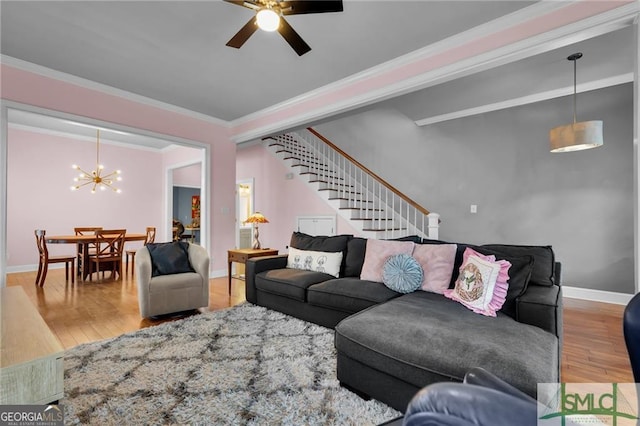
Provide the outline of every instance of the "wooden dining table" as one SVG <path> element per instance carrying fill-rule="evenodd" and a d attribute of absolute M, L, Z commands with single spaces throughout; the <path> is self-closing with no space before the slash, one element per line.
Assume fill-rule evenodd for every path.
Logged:
<path fill-rule="evenodd" d="M 85 266 L 89 263 L 89 252 L 88 248 L 89 244 L 97 242 L 97 238 L 94 234 L 84 235 L 75 235 L 53 235 L 52 236 L 46 235 L 45 238 L 47 244 L 75 244 L 82 246 L 78 253 L 82 253 L 82 263 L 81 261 L 82 268 L 78 265 L 78 274 L 84 281 L 90 272 Z M 125 242 L 134 241 L 145 241 L 146 237 L 146 233 L 127 233 L 125 236 Z"/>

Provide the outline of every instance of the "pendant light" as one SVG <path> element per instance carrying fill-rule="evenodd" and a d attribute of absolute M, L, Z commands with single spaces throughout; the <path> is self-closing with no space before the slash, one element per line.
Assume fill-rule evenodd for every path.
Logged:
<path fill-rule="evenodd" d="M 577 122 L 577 84 L 576 80 L 577 70 L 577 60 L 581 58 L 583 54 L 579 52 L 571 55 L 566 58 L 574 63 L 574 82 L 573 105 L 573 123 L 568 125 L 561 126 L 551 129 L 549 133 L 550 143 L 550 149 L 552 153 L 561 152 L 568 152 L 588 149 L 598 147 L 603 145 L 603 122 L 598 120 L 592 121 Z"/>

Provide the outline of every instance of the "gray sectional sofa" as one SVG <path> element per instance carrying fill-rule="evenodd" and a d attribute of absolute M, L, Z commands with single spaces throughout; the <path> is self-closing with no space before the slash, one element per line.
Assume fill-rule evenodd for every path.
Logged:
<path fill-rule="evenodd" d="M 373 397 L 403 412 L 414 393 L 429 383 L 444 381 L 461 381 L 471 367 L 482 367 L 535 398 L 537 382 L 559 382 L 562 333 L 560 267 L 550 246 L 492 245 L 478 246 L 458 243 L 451 285 L 452 289 L 466 247 L 510 261 L 514 272 L 510 276 L 517 293 L 509 294 L 503 307 L 494 318 L 474 313 L 461 304 L 442 295 L 420 290 L 407 294 L 396 293 L 380 282 L 361 280 L 360 276 L 366 253 L 366 239 L 345 235 L 326 237 L 314 237 L 297 232 L 292 235 L 290 246 L 302 250 L 343 253 L 339 278 L 320 272 L 287 268 L 287 255 L 252 258 L 246 264 L 246 297 L 247 301 L 334 329 L 337 354 L 337 375 L 342 385 L 365 397 Z M 447 242 L 406 237 L 417 244 L 442 244 Z"/>

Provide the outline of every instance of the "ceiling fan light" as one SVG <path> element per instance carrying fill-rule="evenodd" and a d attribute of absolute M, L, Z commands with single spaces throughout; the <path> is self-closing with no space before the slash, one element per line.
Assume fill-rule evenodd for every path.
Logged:
<path fill-rule="evenodd" d="M 258 27 L 265 31 L 272 32 L 278 29 L 280 22 L 280 16 L 276 12 L 271 9 L 261 9 L 256 16 Z"/>

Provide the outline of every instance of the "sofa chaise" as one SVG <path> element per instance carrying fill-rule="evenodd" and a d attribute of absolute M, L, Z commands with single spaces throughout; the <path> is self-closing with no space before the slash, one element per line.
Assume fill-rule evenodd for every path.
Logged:
<path fill-rule="evenodd" d="M 365 397 L 373 397 L 403 412 L 412 396 L 427 384 L 445 381 L 461 382 L 466 372 L 475 367 L 484 368 L 532 397 L 536 396 L 537 382 L 559 382 L 560 353 L 562 333 L 560 267 L 550 246 L 452 244 L 444 241 L 426 240 L 414 236 L 392 241 L 369 240 L 348 235 L 314 237 L 296 232 L 292 236 L 289 255 L 250 258 L 246 266 L 246 300 L 333 329 L 337 354 L 337 376 L 342 385 Z M 497 262 L 509 262 L 509 285 L 502 308 L 490 315 L 478 313 L 450 295 L 458 289 L 460 268 L 467 264 L 468 253 Z M 390 258 L 408 255 L 387 256 L 386 246 L 397 246 L 419 260 L 421 253 L 429 253 L 421 259 L 423 282 L 417 291 L 406 291 L 384 284 L 386 276 L 372 275 L 371 265 L 385 259 L 385 274 Z M 333 253 L 334 271 L 330 274 L 325 268 L 330 261 L 322 260 L 320 268 L 310 268 L 303 263 L 309 252 L 315 256 Z M 433 254 L 447 249 L 452 257 L 445 262 Z M 440 288 L 431 287 L 431 283 L 440 280 Z"/>

